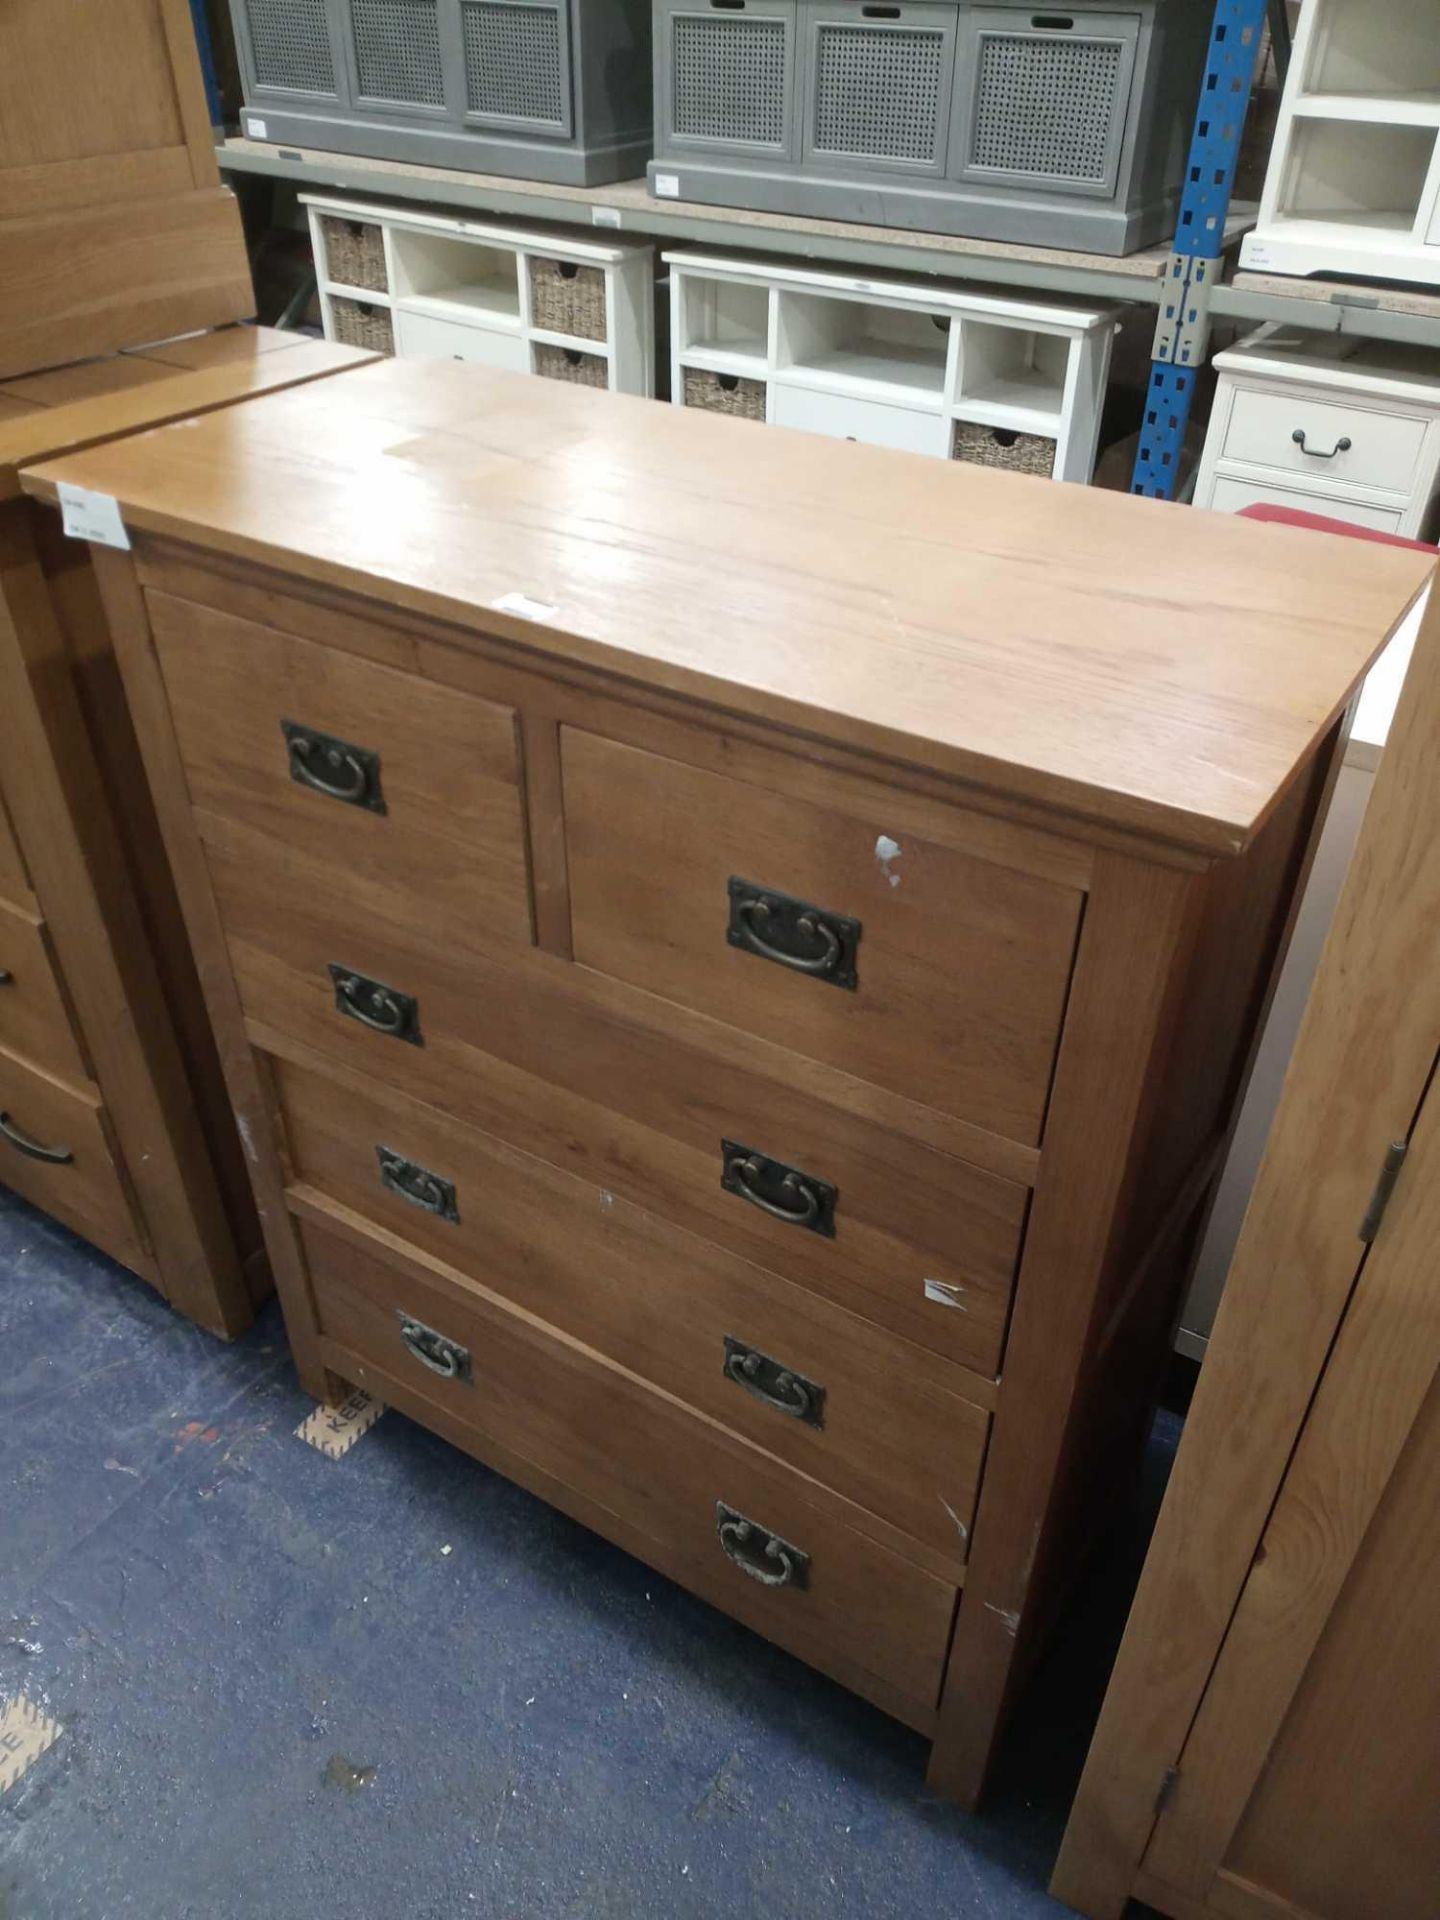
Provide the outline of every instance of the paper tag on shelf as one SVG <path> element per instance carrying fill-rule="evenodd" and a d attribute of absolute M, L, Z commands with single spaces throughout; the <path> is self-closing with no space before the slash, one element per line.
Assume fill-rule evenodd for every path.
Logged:
<path fill-rule="evenodd" d="M 65 534 L 72 537 L 128 551 L 131 545 L 121 514 L 118 502 L 114 497 L 68 483 L 59 483 L 57 491 Z"/>
<path fill-rule="evenodd" d="M 592 224 L 599 227 L 618 228 L 622 227 L 622 212 L 616 208 L 595 206 L 592 210 Z"/>
<path fill-rule="evenodd" d="M 493 604 L 496 610 L 534 621 L 543 622 L 553 619 L 558 610 L 556 606 L 539 600 L 521 592 L 511 592 L 497 599 Z"/>
<path fill-rule="evenodd" d="M 667 173 L 656 173 L 653 179 L 653 192 L 656 197 L 680 198 L 680 178 L 677 174 Z"/>
<path fill-rule="evenodd" d="M 250 116 L 245 123 L 248 137 L 261 141 L 266 141 L 268 137 L 267 123 L 263 120 Z"/>

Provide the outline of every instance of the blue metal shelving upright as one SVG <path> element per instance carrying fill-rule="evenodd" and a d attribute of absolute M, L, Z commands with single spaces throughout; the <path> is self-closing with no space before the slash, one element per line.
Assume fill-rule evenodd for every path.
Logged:
<path fill-rule="evenodd" d="M 1269 0 L 1217 0 L 1179 217 L 1155 339 L 1147 400 L 1131 491 L 1154 498 L 1173 499 L 1197 375 L 1208 349 L 1210 292 L 1223 251 L 1225 231 L 1242 138 L 1259 59 Z"/>

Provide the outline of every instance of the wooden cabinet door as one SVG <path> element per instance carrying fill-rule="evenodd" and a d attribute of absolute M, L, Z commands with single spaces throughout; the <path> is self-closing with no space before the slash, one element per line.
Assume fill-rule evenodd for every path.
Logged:
<path fill-rule="evenodd" d="M 1425 1102 L 1383 1224 L 1363 1263 L 1354 1294 L 1144 1860 L 1147 1886 L 1180 1894 L 1202 1911 L 1247 1920 L 1284 1915 L 1286 1920 L 1433 1920 L 1440 1887 L 1440 1322 L 1440 1090 Z M 1167 1898 L 1166 1911 L 1189 1912 L 1184 1902 Z"/>
<path fill-rule="evenodd" d="M 184 0 L 42 0 L 8 0 L 0 10 L 0 170 L 6 219 L 50 213 L 95 203 L 145 199 L 219 184 L 192 27 Z"/>

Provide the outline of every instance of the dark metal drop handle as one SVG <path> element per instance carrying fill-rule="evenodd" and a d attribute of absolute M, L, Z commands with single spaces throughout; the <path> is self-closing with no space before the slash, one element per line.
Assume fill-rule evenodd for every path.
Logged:
<path fill-rule="evenodd" d="M 770 906 L 763 900 L 743 902 L 737 911 L 737 917 L 746 939 L 756 953 L 765 958 L 809 975 L 824 976 L 835 971 L 841 959 L 842 949 L 840 940 L 830 927 L 810 914 L 801 914 L 794 924 L 807 937 L 821 940 L 824 950 L 818 955 L 802 956 L 777 947 L 766 941 L 757 926 L 766 924 L 771 918 Z"/>
<path fill-rule="evenodd" d="M 787 1224 L 811 1226 L 819 1216 L 821 1204 L 818 1194 L 794 1172 L 788 1173 L 780 1184 L 782 1194 L 793 1195 L 799 1203 L 795 1206 L 782 1205 L 768 1199 L 751 1183 L 761 1177 L 762 1169 L 754 1158 L 735 1163 L 732 1169 L 739 1195 L 768 1215 Z"/>
<path fill-rule="evenodd" d="M 14 1148 L 29 1158 L 50 1164 L 65 1165 L 73 1163 L 74 1157 L 72 1150 L 65 1147 L 49 1147 L 37 1141 L 15 1126 L 7 1112 L 0 1112 L 0 1135 Z"/>
<path fill-rule="evenodd" d="M 1308 446 L 1306 429 L 1298 428 L 1292 433 L 1292 441 L 1308 456 L 1315 459 L 1328 461 L 1334 459 L 1338 454 L 1350 451 L 1353 445 L 1352 439 L 1348 436 L 1341 437 L 1329 453 L 1322 452 Z"/>
<path fill-rule="evenodd" d="M 14 975 L 10 970 L 0 967 L 0 987 L 11 985 L 14 981 Z"/>
<path fill-rule="evenodd" d="M 779 1412 L 802 1421 L 812 1421 L 814 1417 L 814 1396 L 809 1386 L 787 1371 L 781 1371 L 768 1386 L 763 1380 L 765 1362 L 762 1356 L 755 1352 L 732 1351 L 726 1358 L 726 1372 L 733 1381 Z"/>
<path fill-rule="evenodd" d="M 357 978 L 337 979 L 336 986 L 350 1012 L 357 1021 L 377 1032 L 389 1036 L 401 1034 L 407 1024 L 405 1007 L 387 990 L 373 987 Z"/>
<path fill-rule="evenodd" d="M 389 1173 L 388 1182 L 401 1196 L 425 1211 L 441 1217 L 448 1217 L 453 1203 L 446 1185 L 435 1176 L 417 1168 L 407 1168 Z"/>
<path fill-rule="evenodd" d="M 400 1337 L 408 1352 L 425 1367 L 442 1378 L 457 1380 L 466 1378 L 468 1358 L 466 1350 L 420 1323 L 407 1317 L 401 1317 Z"/>
<path fill-rule="evenodd" d="M 767 1587 L 778 1588 L 798 1584 L 801 1570 L 796 1552 L 774 1536 L 767 1536 L 749 1521 L 733 1515 L 720 1521 L 718 1535 L 722 1548 L 735 1565 L 750 1578 Z"/>
<path fill-rule="evenodd" d="M 289 750 L 299 776 L 304 783 L 323 795 L 353 805 L 366 796 L 370 778 L 369 771 L 354 754 L 321 744 L 296 734 L 288 740 Z M 344 775 L 344 779 L 328 779 L 314 762 L 320 758 L 338 773 Z"/>

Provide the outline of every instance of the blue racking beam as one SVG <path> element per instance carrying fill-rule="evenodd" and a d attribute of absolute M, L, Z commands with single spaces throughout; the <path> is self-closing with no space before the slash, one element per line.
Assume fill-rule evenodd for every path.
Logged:
<path fill-rule="evenodd" d="M 1209 293 L 1221 255 L 1241 143 L 1256 72 L 1269 0 L 1217 0 L 1174 246 L 1167 269 L 1167 291 L 1161 303 L 1146 406 L 1132 481 L 1132 492 L 1160 499 L 1173 499 L 1198 370 L 1207 354 Z"/>

